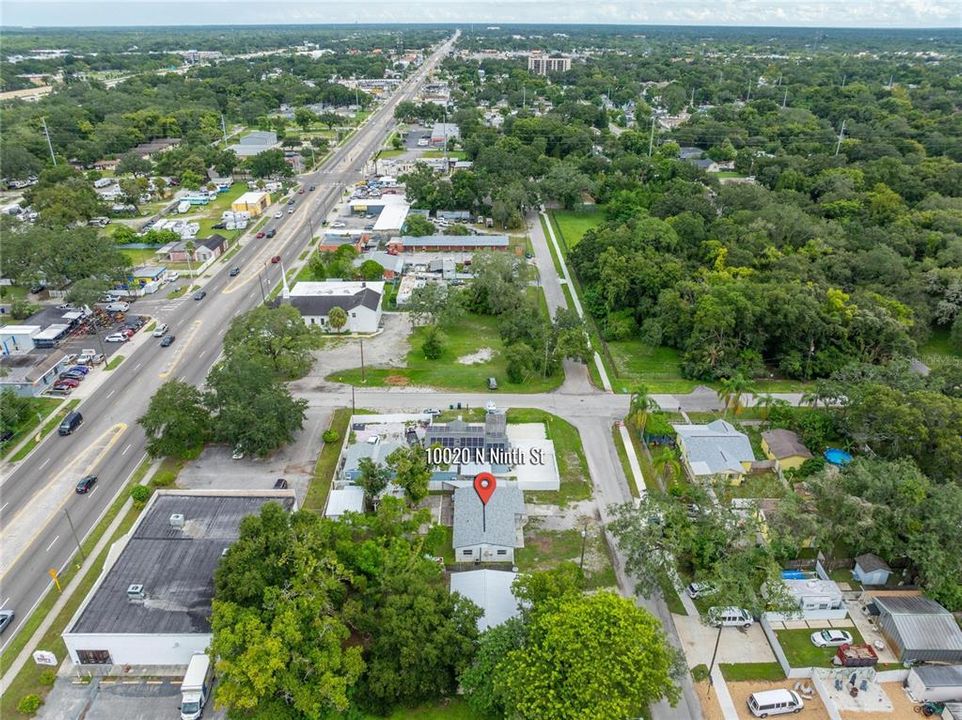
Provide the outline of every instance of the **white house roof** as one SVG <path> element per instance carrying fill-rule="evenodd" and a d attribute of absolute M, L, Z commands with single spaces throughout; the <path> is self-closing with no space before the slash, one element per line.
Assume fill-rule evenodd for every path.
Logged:
<path fill-rule="evenodd" d="M 513 572 L 486 569 L 463 572 L 459 572 L 451 574 L 450 589 L 452 593 L 458 593 L 475 603 L 483 612 L 477 623 L 480 632 L 502 624 L 509 619 L 519 615 L 518 602 L 512 591 L 512 585 L 518 574 Z"/>
<path fill-rule="evenodd" d="M 10 325 L 0 328 L 0 335 L 6 336 L 19 335 L 31 335 L 40 332 L 41 328 L 40 326 L 30 325 Z"/>
<path fill-rule="evenodd" d="M 696 475 L 709 475 L 728 472 L 744 473 L 743 462 L 753 462 L 755 459 L 748 436 L 738 431 L 727 421 L 719 419 L 705 425 L 676 425 L 672 426 L 682 442 L 688 462 Z"/>
<path fill-rule="evenodd" d="M 784 584 L 792 595 L 799 599 L 811 597 L 831 597 L 835 598 L 842 597 L 842 592 L 837 583 L 830 580 L 813 579 L 789 579 L 783 580 Z"/>
<path fill-rule="evenodd" d="M 330 490 L 327 507 L 325 511 L 325 516 L 331 518 L 337 518 L 348 512 L 354 512 L 361 513 L 364 509 L 364 490 L 358 486 L 352 485 L 341 488 L 333 488 Z"/>

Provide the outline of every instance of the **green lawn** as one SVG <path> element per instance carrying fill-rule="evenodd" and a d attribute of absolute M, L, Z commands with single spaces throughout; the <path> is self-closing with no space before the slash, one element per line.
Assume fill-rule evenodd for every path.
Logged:
<path fill-rule="evenodd" d="M 796 630 L 775 630 L 776 635 L 789 662 L 792 667 L 830 667 L 832 658 L 836 653 L 837 648 L 821 648 L 814 645 L 811 641 L 811 634 L 817 630 L 807 629 L 798 629 Z M 856 628 L 849 627 L 844 629 L 851 633 L 855 644 L 860 644 L 865 641 Z"/>
<path fill-rule="evenodd" d="M 442 150 L 427 150 L 420 156 L 426 159 L 431 158 L 437 159 L 438 158 L 443 158 L 445 155 Z M 463 151 L 448 151 L 447 155 L 449 159 L 462 160 L 467 159 L 467 153 Z"/>
<path fill-rule="evenodd" d="M 659 586 L 669 611 L 674 614 L 683 615 L 687 616 L 687 611 L 672 583 L 666 575 L 662 574 L 659 579 Z"/>
<path fill-rule="evenodd" d="M 743 175 L 735 171 L 727 170 L 723 170 L 713 174 L 714 176 L 720 179 L 737 178 L 741 178 L 746 177 Z"/>
<path fill-rule="evenodd" d="M 379 151 L 378 156 L 379 159 L 387 159 L 394 158 L 398 157 L 402 155 L 406 152 L 404 149 L 399 149 L 387 148 Z"/>
<path fill-rule="evenodd" d="M 408 354 L 406 368 L 367 367 L 363 383 L 360 368 L 334 373 L 326 378 L 331 381 L 370 386 L 417 386 L 453 390 L 484 391 L 488 377 L 495 377 L 500 387 L 506 391 L 540 393 L 556 389 L 563 381 L 563 373 L 559 371 L 545 379 L 536 374 L 521 385 L 513 385 L 508 382 L 503 354 L 504 346 L 499 334 L 497 318 L 466 313 L 457 326 L 444 329 L 444 352 L 438 360 L 426 359 L 421 349 L 426 333 L 426 328 L 416 328 L 411 335 L 411 349 Z M 460 358 L 477 352 L 487 347 L 495 353 L 490 360 L 469 365 L 458 362 Z"/>
<path fill-rule="evenodd" d="M 919 347 L 920 356 L 932 355 L 954 357 L 962 357 L 962 353 L 955 349 L 950 340 L 950 332 L 946 329 L 934 331 L 927 342 Z"/>
<path fill-rule="evenodd" d="M 606 219 L 602 208 L 590 207 L 590 209 L 574 210 L 552 210 L 550 214 L 560 235 L 559 240 L 566 251 L 575 247 L 582 238 L 586 231 L 599 225 Z"/>
<path fill-rule="evenodd" d="M 128 258 L 133 266 L 135 266 L 158 263 L 160 259 L 156 252 L 156 248 L 128 249 L 124 248 L 120 250 L 122 254 Z"/>
<path fill-rule="evenodd" d="M 777 661 L 769 663 L 740 663 L 736 664 L 720 663 L 719 667 L 725 680 L 732 682 L 755 681 L 770 681 L 777 682 L 785 679 L 785 675 Z"/>
<path fill-rule="evenodd" d="M 78 398 L 69 401 L 46 418 L 44 423 L 39 432 L 41 440 L 56 429 L 64 417 L 81 402 Z M 32 435 L 29 439 L 10 459 L 13 462 L 20 461 L 28 455 L 38 443 L 36 435 Z"/>
<path fill-rule="evenodd" d="M 559 417 L 539 409 L 511 408 L 507 412 L 507 422 L 512 423 L 544 423 L 546 430 L 546 437 L 553 442 L 560 478 L 560 491 L 533 492 L 528 494 L 529 499 L 535 502 L 548 502 L 563 506 L 569 502 L 591 498 L 592 487 L 582 442 L 578 431 L 573 425 Z"/>
<path fill-rule="evenodd" d="M 117 354 L 112 357 L 107 364 L 104 369 L 106 371 L 110 371 L 116 368 L 122 363 L 124 359 L 124 355 Z"/>
<path fill-rule="evenodd" d="M 581 531 L 577 529 L 559 530 L 549 530 L 533 527 L 533 522 L 525 530 L 525 547 L 515 551 L 515 563 L 521 572 L 530 572 L 548 570 L 565 561 L 580 563 L 582 544 Z M 587 588 L 591 589 L 615 586 L 615 577 L 603 536 L 597 527 L 589 530 L 585 540 L 586 566 L 585 576 Z"/>
<path fill-rule="evenodd" d="M 343 439 L 348 430 L 349 421 L 352 413 L 350 408 L 341 408 L 334 411 L 330 427 L 338 433 L 338 441 L 330 443 L 324 443 L 315 465 L 314 475 L 308 488 L 303 508 L 322 512 L 326 503 L 339 457 Z"/>
<path fill-rule="evenodd" d="M 734 498 L 776 498 L 784 496 L 788 490 L 774 472 L 767 472 L 756 475 L 748 475 L 738 486 L 730 485 L 725 487 L 724 492 L 725 500 L 729 501 Z"/>
<path fill-rule="evenodd" d="M 58 408 L 63 401 L 55 398 L 31 398 L 29 413 L 24 422 L 19 425 L 10 439 L 2 445 L 4 458 L 22 439 L 35 431 L 37 427 L 47 416 Z M 71 401 L 75 405 L 80 401 Z M 59 422 L 59 413 L 57 418 Z"/>

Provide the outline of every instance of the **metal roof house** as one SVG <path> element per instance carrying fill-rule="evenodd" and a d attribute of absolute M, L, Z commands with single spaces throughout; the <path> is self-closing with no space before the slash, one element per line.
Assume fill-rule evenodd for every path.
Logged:
<path fill-rule="evenodd" d="M 482 632 L 492 627 L 499 626 L 509 619 L 519 615 L 518 601 L 512 591 L 512 585 L 518 573 L 507 571 L 485 569 L 452 573 L 450 579 L 450 592 L 456 592 L 475 603 L 484 612 L 477 622 L 478 630 Z"/>
<path fill-rule="evenodd" d="M 453 499 L 454 508 L 452 541 L 456 562 L 514 562 L 514 548 L 524 547 L 522 527 L 525 521 L 525 508 L 522 491 L 515 485 L 499 484 L 486 505 L 482 505 L 481 501 L 473 487 L 459 487 L 454 490 Z"/>
<path fill-rule="evenodd" d="M 852 572 L 854 579 L 865 585 L 885 585 L 888 581 L 889 577 L 892 572 L 891 568 L 877 555 L 873 553 L 866 553 L 855 558 L 855 565 Z"/>
<path fill-rule="evenodd" d="M 211 640 L 211 606 L 214 590 L 214 573 L 224 552 L 238 539 L 242 518 L 258 513 L 265 503 L 276 502 L 289 511 L 296 509 L 293 490 L 220 492 L 176 490 L 155 493 L 132 530 L 110 550 L 104 571 L 62 635 L 73 664 L 98 667 L 106 672 L 116 665 L 154 666 L 163 665 L 187 665 L 192 654 L 205 651 Z"/>
<path fill-rule="evenodd" d="M 875 596 L 874 601 L 879 610 L 878 624 L 884 636 L 889 640 L 900 661 L 962 663 L 962 632 L 950 612 L 933 600 L 917 596 Z"/>
<path fill-rule="evenodd" d="M 917 702 L 933 702 L 962 701 L 962 665 L 925 665 L 911 668 L 905 683 L 907 689 L 912 698 Z"/>
<path fill-rule="evenodd" d="M 750 468 L 755 459 L 749 438 L 725 420 L 719 419 L 705 425 L 673 425 L 686 469 L 691 477 L 695 479 L 717 476 L 726 476 L 732 479 L 733 484 L 740 483 L 742 477 Z"/>

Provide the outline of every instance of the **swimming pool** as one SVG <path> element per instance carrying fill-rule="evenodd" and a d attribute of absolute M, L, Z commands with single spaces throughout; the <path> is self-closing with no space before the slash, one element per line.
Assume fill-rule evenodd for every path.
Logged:
<path fill-rule="evenodd" d="M 823 453 L 825 460 L 830 463 L 838 466 L 845 465 L 852 462 L 852 456 L 847 452 L 838 448 L 828 448 Z"/>

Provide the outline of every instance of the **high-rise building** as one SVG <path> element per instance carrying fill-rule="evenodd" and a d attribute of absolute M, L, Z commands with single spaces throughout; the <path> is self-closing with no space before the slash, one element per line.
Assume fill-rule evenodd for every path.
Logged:
<path fill-rule="evenodd" d="M 568 71 L 571 67 L 571 58 L 560 56 L 549 56 L 540 51 L 535 51 L 528 55 L 528 70 L 537 74 L 544 75 L 551 73 Z"/>

